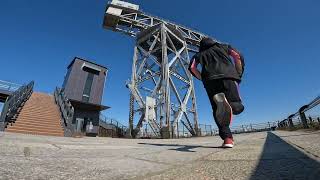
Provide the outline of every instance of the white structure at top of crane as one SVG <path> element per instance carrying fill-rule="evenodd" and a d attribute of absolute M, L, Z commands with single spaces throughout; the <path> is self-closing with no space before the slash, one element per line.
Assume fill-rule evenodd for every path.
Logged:
<path fill-rule="evenodd" d="M 134 10 L 138 11 L 139 9 L 139 5 L 134 4 L 118 0 L 112 0 L 110 4 L 116 6 L 120 6 L 120 7 Z"/>
<path fill-rule="evenodd" d="M 112 0 L 114 1 L 109 2 L 106 9 L 105 14 L 103 25 L 106 29 L 111 29 L 112 31 L 119 32 L 129 35 L 133 37 L 136 37 L 138 33 L 144 30 L 155 26 L 163 23 L 166 24 L 172 28 L 176 29 L 183 37 L 186 41 L 187 44 L 194 46 L 199 46 L 202 38 L 206 36 L 202 33 L 195 31 L 191 29 L 163 19 L 155 16 L 150 15 L 141 11 L 140 6 L 135 4 L 117 0 Z M 195 48 L 193 51 L 198 52 Z"/>

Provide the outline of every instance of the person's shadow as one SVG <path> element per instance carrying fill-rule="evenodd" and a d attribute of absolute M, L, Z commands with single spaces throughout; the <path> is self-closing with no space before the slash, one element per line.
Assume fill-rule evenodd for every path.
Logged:
<path fill-rule="evenodd" d="M 175 147 L 167 150 L 173 150 L 183 152 L 197 152 L 192 150 L 192 149 L 199 148 L 223 148 L 220 146 L 208 146 L 192 145 L 187 145 L 171 144 L 164 144 L 148 143 L 137 143 L 139 144 L 146 145 L 159 146 L 164 147 L 162 146 L 169 147 Z"/>
<path fill-rule="evenodd" d="M 252 180 L 269 179 L 309 179 L 320 180 L 320 163 L 316 160 L 309 157 L 304 153 L 297 149 L 280 138 L 274 134 L 269 131 L 267 137 L 261 157 L 257 166 L 250 179 Z"/>

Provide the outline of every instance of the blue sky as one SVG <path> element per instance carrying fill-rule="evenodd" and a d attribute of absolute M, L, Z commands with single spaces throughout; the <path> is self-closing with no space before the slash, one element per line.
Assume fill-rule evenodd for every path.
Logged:
<path fill-rule="evenodd" d="M 246 108 L 244 113 L 234 120 L 234 125 L 278 120 L 284 118 L 293 112 L 297 111 L 298 107 L 310 101 L 320 93 L 319 75 L 320 25 L 319 1 L 315 0 L 296 1 L 298 0 L 238 1 L 234 0 L 226 1 L 207 0 L 203 1 L 164 0 L 160 1 L 135 1 L 130 2 L 139 4 L 145 12 L 176 22 L 200 31 L 220 40 L 231 44 L 244 54 L 246 61 L 246 68 L 241 90 L 242 97 Z M 66 72 L 66 67 L 75 56 L 85 58 L 108 67 L 110 71 L 107 78 L 103 103 L 113 108 L 105 112 L 106 116 L 115 117 L 127 125 L 129 92 L 125 85 L 125 81 L 130 78 L 134 39 L 102 28 L 103 15 L 107 1 L 97 0 L 58 1 L 40 0 L 1 0 L 0 5 L 0 60 L 1 64 L 0 79 L 22 84 L 35 80 L 35 91 L 52 93 L 56 86 L 61 86 Z M 205 92 L 200 82 L 196 82 L 199 118 L 201 123 L 212 123 L 211 108 Z"/>

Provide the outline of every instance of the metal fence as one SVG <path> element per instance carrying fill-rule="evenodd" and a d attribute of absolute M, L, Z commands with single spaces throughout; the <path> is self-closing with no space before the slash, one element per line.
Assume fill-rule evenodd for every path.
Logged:
<path fill-rule="evenodd" d="M 278 128 L 281 129 L 290 129 L 292 130 L 302 128 L 313 128 L 320 129 L 320 96 L 318 96 L 312 101 L 308 104 L 301 107 L 299 109 L 296 113 L 292 114 L 285 119 L 281 121 L 278 122 Z"/>
<path fill-rule="evenodd" d="M 212 127 L 214 126 L 205 124 L 199 124 L 199 128 L 200 134 L 198 135 L 203 136 L 211 136 L 215 134 L 216 134 L 216 132 L 217 130 Z"/>
<path fill-rule="evenodd" d="M 232 133 L 235 134 L 247 133 L 254 132 L 268 131 L 276 129 L 277 125 L 277 122 L 266 122 L 262 123 L 256 123 L 246 124 L 235 126 L 231 126 L 230 128 Z M 200 124 L 199 127 L 199 129 L 201 132 L 200 136 L 215 136 L 219 134 L 219 129 L 217 128 L 213 128 L 213 126 L 212 125 Z"/>
<path fill-rule="evenodd" d="M 320 115 L 315 115 L 311 116 L 306 116 L 306 119 L 304 120 L 300 117 L 296 117 L 291 119 L 287 119 L 279 122 L 278 128 L 281 129 L 289 129 L 293 130 L 296 129 L 309 128 L 313 128 L 320 129 Z"/>
<path fill-rule="evenodd" d="M 298 128 L 306 128 L 315 127 L 320 129 L 320 115 L 315 115 L 309 112 L 313 110 L 318 108 L 318 112 L 320 112 L 320 95 L 310 103 L 306 105 L 301 107 L 297 113 L 290 115 L 287 119 L 280 121 L 276 121 L 260 123 L 254 123 L 235 126 L 231 126 L 232 133 L 236 134 L 245 133 L 266 131 L 275 130 L 276 128 L 281 129 L 291 128 L 289 129 Z M 176 138 L 185 138 L 192 137 L 191 133 L 184 124 L 180 122 L 177 126 L 177 133 L 173 135 L 173 131 L 164 128 L 160 133 L 166 133 L 170 136 Z M 218 130 L 215 126 L 207 124 L 199 124 L 198 128 L 199 132 L 196 134 L 199 136 L 214 136 L 219 134 Z M 159 138 L 153 130 L 146 122 L 140 129 L 137 138 Z M 106 124 L 110 124 L 119 129 L 122 129 L 121 133 L 127 133 L 128 128 L 120 123 L 116 119 L 104 117 L 106 116 L 101 116 L 100 118 L 101 122 L 105 122 Z M 136 127 L 133 128 L 136 129 Z"/>
<path fill-rule="evenodd" d="M 231 129 L 232 133 L 237 134 L 244 133 L 257 132 L 275 130 L 277 126 L 277 122 L 275 121 L 273 122 L 258 123 L 252 124 L 248 124 L 236 126 L 231 126 L 230 130 Z M 198 132 L 198 136 L 217 136 L 219 133 L 219 131 L 215 126 L 207 124 L 199 124 Z M 168 132 L 164 131 L 161 132 L 163 133 L 171 133 L 171 136 L 175 138 L 187 138 L 192 137 L 191 133 L 188 130 L 182 123 L 179 123 L 177 127 L 177 133 L 176 135 L 172 134 L 172 131 Z M 152 130 L 148 124 L 144 124 L 140 129 L 140 131 L 138 135 L 138 138 L 158 138 Z"/>
<path fill-rule="evenodd" d="M 243 133 L 258 132 L 264 131 L 275 130 L 277 126 L 277 122 L 274 121 L 274 122 L 255 123 L 254 123 L 242 125 L 231 127 L 231 129 L 232 133 L 237 134 Z"/>
<path fill-rule="evenodd" d="M 121 129 L 125 129 L 128 127 L 126 126 L 125 126 L 116 119 L 114 118 L 107 117 L 102 114 L 100 114 L 100 121 L 104 122 L 104 123 L 112 125 Z"/>
<path fill-rule="evenodd" d="M 110 137 L 122 137 L 126 136 L 127 130 L 128 130 L 127 126 L 125 126 L 119 122 L 119 121 L 114 118 L 107 117 L 102 114 L 100 114 L 99 123 L 100 126 L 99 131 L 99 136 Z"/>
<path fill-rule="evenodd" d="M 320 114 L 320 96 L 319 96 L 308 104 L 301 107 L 296 113 L 291 115 L 287 118 L 281 121 L 277 121 L 261 123 L 257 123 L 247 124 L 235 126 L 231 126 L 231 131 L 235 134 L 255 132 L 268 131 L 277 129 L 284 129 L 307 128 L 314 127 L 320 129 L 320 115 L 315 115 L 315 113 Z M 167 129 L 162 130 L 161 133 L 166 133 L 170 136 L 176 138 L 187 138 L 192 136 L 190 132 L 184 124 L 180 122 L 177 126 L 177 133 L 173 134 L 171 130 Z M 199 132 L 196 134 L 199 136 L 214 136 L 219 134 L 218 130 L 215 126 L 206 124 L 199 124 L 198 128 Z M 100 121 L 113 126 L 117 128 L 119 132 L 120 129 L 123 134 L 127 133 L 128 128 L 120 123 L 115 119 L 106 117 L 101 114 Z M 140 129 L 140 131 L 137 137 L 140 138 L 159 138 L 150 126 L 146 122 Z M 312 114 L 311 111 L 315 111 Z M 136 129 L 136 127 L 133 128 Z"/>

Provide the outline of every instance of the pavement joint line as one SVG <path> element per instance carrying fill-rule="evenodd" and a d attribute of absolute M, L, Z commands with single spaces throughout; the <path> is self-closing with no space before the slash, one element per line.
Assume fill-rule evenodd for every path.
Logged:
<path fill-rule="evenodd" d="M 63 149 L 61 147 L 53 143 L 48 143 L 55 147 L 59 149 L 59 150 Z"/>
<path fill-rule="evenodd" d="M 215 160 L 211 160 L 205 159 L 200 161 L 207 162 L 214 162 L 212 161 L 219 162 L 224 162 L 239 161 L 250 162 L 260 160 L 267 161 L 282 160 L 296 160 L 297 158 L 297 157 L 294 157 L 290 158 L 265 158 L 249 159 L 238 159 L 222 160 L 219 159 Z M 310 159 L 307 157 L 298 157 L 300 159 Z"/>
<path fill-rule="evenodd" d="M 68 163 L 77 162 L 86 164 L 97 159 L 94 155 L 90 156 L 91 149 L 95 149 L 94 153 L 99 154 L 99 158 L 103 158 L 102 163 L 106 161 L 117 162 L 114 167 L 115 173 L 111 172 L 109 178 L 112 179 L 128 179 L 132 180 L 149 179 L 173 179 L 170 175 L 178 178 L 188 179 L 188 173 L 194 177 L 199 176 L 209 178 L 210 180 L 211 176 L 206 176 L 205 171 L 208 170 L 209 174 L 218 166 L 244 164 L 249 164 L 248 168 L 258 167 L 259 163 L 266 164 L 280 163 L 279 168 L 283 167 L 280 162 L 295 162 L 297 166 L 309 169 L 313 167 L 310 158 L 320 162 L 319 154 L 313 157 L 309 150 L 316 154 L 318 152 L 313 150 L 313 145 L 303 140 L 311 138 L 317 146 L 319 132 L 281 132 L 277 131 L 269 133 L 277 136 L 279 140 L 273 139 L 267 139 L 267 133 L 262 134 L 258 136 L 252 136 L 245 135 L 240 138 L 235 137 L 235 147 L 230 149 L 219 148 L 219 143 L 221 139 L 216 138 L 199 140 L 181 141 L 177 141 L 173 142 L 169 141 L 133 141 L 130 143 L 123 142 L 118 144 L 112 140 L 99 143 L 88 143 L 88 149 L 84 149 L 83 153 L 75 146 L 69 147 L 68 145 L 74 145 L 83 144 L 83 141 L 75 141 L 71 143 L 63 142 L 53 139 L 46 139 L 42 140 L 36 139 L 36 143 L 26 138 L 9 138 L 0 144 L 0 148 L 5 147 L 2 153 L 7 155 L 2 157 L 0 152 L 0 161 L 13 166 L 15 162 L 22 163 L 27 163 L 32 162 L 36 171 L 39 166 L 62 168 L 57 166 L 55 162 L 63 161 Z M 297 155 L 289 153 L 284 149 L 280 149 L 281 154 L 273 154 L 277 151 L 272 151 L 266 156 L 261 156 L 261 148 L 263 153 L 266 144 L 270 143 L 278 147 L 280 139 L 287 143 L 288 147 L 291 146 L 302 153 Z M 93 172 L 87 176 L 98 175 L 102 175 L 106 168 L 102 165 L 97 164 L 91 169 L 87 169 Z M 15 172 L 5 169 L 0 168 L 0 179 L 17 176 Z M 185 152 L 181 152 L 180 148 L 189 149 L 190 146 L 194 153 Z M 129 175 L 127 169 L 133 167 L 136 173 Z M 29 148 L 30 152 L 30 156 L 26 157 L 24 151 Z M 143 165 L 135 167 L 135 164 L 127 164 L 128 161 Z M 16 168 L 25 169 L 25 165 L 20 165 Z M 261 173 L 269 177 L 267 172 L 262 171 Z M 108 176 L 99 176 L 102 178 L 108 179 Z M 120 170 L 125 163 L 124 171 Z M 52 173 L 48 173 L 52 177 L 56 177 Z M 212 178 L 216 178 L 216 174 L 212 174 Z M 70 147 L 75 153 L 69 152 Z M 257 175 L 252 172 L 250 177 Z M 73 176 L 63 176 L 67 179 Z M 241 157 L 238 153 L 244 153 Z M 8 162 L 4 161 L 8 156 Z M 272 150 L 272 146 L 271 146 L 267 149 Z M 153 143 L 161 146 L 151 145 Z M 125 150 L 118 151 L 117 148 Z M 84 154 L 89 155 L 84 158 Z M 300 172 L 298 168 L 296 172 Z M 47 155 L 47 150 L 50 151 Z M 31 178 L 29 176 L 24 178 Z"/>
<path fill-rule="evenodd" d="M 320 132 L 309 132 L 311 133 L 306 132 L 304 132 L 308 134 L 301 134 L 287 135 L 282 136 L 280 135 L 276 135 L 279 137 L 286 137 L 299 136 L 308 136 L 316 134 L 320 134 Z M 288 131 L 291 132 L 295 132 L 293 131 Z"/>
<path fill-rule="evenodd" d="M 17 155 L 3 154 L 1 152 L 0 156 L 5 157 L 24 157 L 24 155 Z"/>
<path fill-rule="evenodd" d="M 175 164 L 173 165 L 172 165 L 165 169 L 158 171 L 147 173 L 142 175 L 138 175 L 134 177 L 128 178 L 128 180 L 139 180 L 149 178 L 157 175 L 161 175 L 161 174 L 171 170 L 173 169 L 180 168 L 182 167 L 180 165 L 182 164 Z"/>
<path fill-rule="evenodd" d="M 44 157 L 49 158 L 57 158 L 57 156 L 55 155 L 50 156 L 42 155 L 30 155 L 27 157 L 34 158 L 40 158 Z M 60 154 L 59 153 L 58 158 L 69 159 L 79 158 L 83 158 L 83 156 L 82 155 L 76 156 L 64 156 Z M 13 157 L 17 158 L 22 157 L 22 158 L 26 156 L 24 155 L 16 155 L 4 154 L 0 154 L 0 156 L 5 157 Z M 101 157 L 93 156 L 95 157 L 86 156 L 86 159 L 98 159 Z M 103 156 L 106 157 L 114 157 L 114 155 L 110 155 L 108 156 Z M 117 158 L 119 158 L 118 156 Z"/>
<path fill-rule="evenodd" d="M 149 178 L 153 176 L 159 175 L 163 173 L 168 171 L 169 170 L 180 168 L 181 168 L 181 163 L 177 163 L 175 164 L 171 164 L 171 166 L 166 169 L 154 172 L 147 173 L 142 175 L 131 178 L 128 178 L 132 180 L 137 180 L 144 179 L 149 177 Z M 190 162 L 192 163 L 189 164 L 197 162 L 202 162 L 198 159 L 204 158 L 203 157 L 202 155 L 201 157 Z M 223 151 L 221 150 L 219 151 L 217 151 L 209 154 L 214 154 L 218 152 Z M 207 156 L 206 154 L 205 156 Z"/>
<path fill-rule="evenodd" d="M 149 173 L 139 176 L 134 177 L 132 178 L 128 178 L 128 180 L 139 180 L 149 178 L 154 176 L 163 174 L 164 173 L 173 169 L 174 168 L 176 167 L 170 167 L 172 168 L 165 169 L 157 172 L 153 172 Z"/>
<path fill-rule="evenodd" d="M 24 147 L 23 152 L 25 157 L 30 157 L 31 153 L 31 151 L 30 147 Z"/>
<path fill-rule="evenodd" d="M 157 175 L 160 175 L 170 170 L 181 168 L 184 168 L 182 167 L 181 167 L 181 163 L 177 163 L 172 165 L 166 169 L 159 171 L 147 173 L 140 176 L 132 177 L 134 178 L 128 178 L 131 180 L 137 180 L 149 178 Z M 199 157 L 201 158 L 198 158 L 189 162 L 189 164 L 192 164 L 198 162 L 203 162 L 202 158 L 208 157 L 210 155 L 215 154 L 224 150 L 225 149 L 223 149 L 218 151 Z"/>
<path fill-rule="evenodd" d="M 305 154 L 306 154 L 315 158 L 320 158 L 320 156 L 317 155 L 309 151 L 305 148 L 302 148 L 304 147 L 298 145 L 294 143 L 289 140 L 286 140 L 282 138 L 279 136 L 277 137 L 279 137 L 286 142 L 291 145 Z"/>
<path fill-rule="evenodd" d="M 281 139 L 290 145 L 294 148 L 307 156 L 307 157 L 300 158 L 302 157 L 296 158 L 289 158 L 291 159 L 295 159 L 299 161 L 304 164 L 306 163 L 303 160 L 311 159 L 310 158 L 319 162 L 320 162 L 320 159 L 318 155 L 316 155 L 302 147 L 294 143 L 289 140 L 284 139 L 282 138 L 278 135 L 274 133 L 273 134 Z M 278 158 L 276 158 L 280 160 L 282 159 Z M 312 133 L 315 134 L 319 134 L 317 133 Z M 288 137 L 290 137 L 289 135 Z"/>
<path fill-rule="evenodd" d="M 163 162 L 150 160 L 146 159 L 133 157 L 131 156 L 125 155 L 124 157 L 133 159 L 137 160 L 141 160 L 142 161 L 154 163 L 166 165 L 177 165 L 182 163 L 175 164 L 171 163 L 167 163 Z"/>
<path fill-rule="evenodd" d="M 237 148 L 238 146 L 243 144 L 249 140 L 244 140 L 240 142 L 235 145 L 234 148 L 228 149 L 230 148 L 220 148 L 222 149 L 212 153 L 210 153 L 199 158 L 194 161 L 206 161 L 205 157 L 206 158 L 214 154 L 219 153 L 225 151 L 231 151 L 233 149 Z"/>
<path fill-rule="evenodd" d="M 163 173 L 168 171 L 169 170 L 177 169 L 179 168 L 183 168 L 179 165 L 181 165 L 181 163 L 176 163 L 178 164 L 173 164 L 172 166 L 167 169 L 155 172 L 146 173 L 146 174 L 139 176 L 131 178 L 128 179 L 133 180 L 138 180 L 153 177 L 151 176 L 161 175 Z M 200 157 L 189 162 L 191 163 L 189 164 L 193 163 L 191 164 L 198 162 L 205 162 L 206 160 L 204 158 L 208 157 L 214 154 L 225 151 L 229 151 L 233 149 L 221 148 L 221 150 L 218 150 L 215 152 L 210 153 Z M 246 142 L 250 140 L 243 140 L 236 144 L 239 145 L 244 144 Z M 266 139 L 265 137 L 264 139 Z M 250 162 L 252 162 L 251 160 Z"/>
<path fill-rule="evenodd" d="M 312 155 L 317 158 L 320 158 L 320 156 L 319 156 L 315 154 L 300 146 L 296 144 L 291 142 L 292 144 L 293 145 L 299 148 L 305 152 L 310 154 L 311 155 Z"/>
<path fill-rule="evenodd" d="M 202 160 L 199 160 L 199 162 L 235 162 L 233 161 L 240 162 L 254 162 L 258 160 L 262 160 L 264 159 L 259 159 L 260 158 L 256 159 L 237 159 L 223 160 L 210 160 L 206 159 Z M 274 160 L 273 158 L 272 160 Z"/>
<path fill-rule="evenodd" d="M 194 161 L 194 162 L 198 161 L 202 162 L 201 161 L 205 162 L 206 161 L 223 161 L 221 160 L 210 160 L 204 159 L 214 154 L 222 152 L 223 154 L 223 151 L 232 151 L 230 150 L 235 149 L 240 146 L 246 143 L 246 142 L 250 142 L 252 140 L 245 139 L 235 144 L 234 148 L 229 149 L 227 148 L 220 148 L 222 149 L 212 153 L 210 153 L 199 158 Z M 264 139 L 264 144 L 266 140 L 266 137 L 260 139 Z M 254 160 L 249 160 L 251 161 L 247 161 L 249 162 L 256 161 Z M 239 160 L 242 161 L 244 160 Z M 230 161 L 232 161 L 231 159 Z"/>

